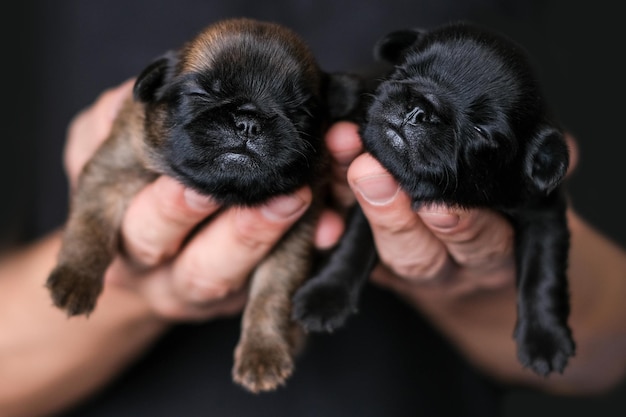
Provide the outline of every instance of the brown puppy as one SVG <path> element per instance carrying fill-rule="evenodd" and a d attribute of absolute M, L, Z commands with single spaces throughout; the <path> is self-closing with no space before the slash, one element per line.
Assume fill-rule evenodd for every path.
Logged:
<path fill-rule="evenodd" d="M 312 236 L 320 206 L 326 161 L 322 135 L 331 117 L 340 117 L 351 106 L 341 97 L 356 97 L 337 90 L 353 87 L 348 76 L 323 74 L 303 41 L 290 30 L 275 24 L 244 19 L 233 19 L 212 24 L 179 50 L 167 54 L 150 65 L 140 74 L 134 87 L 134 97 L 125 103 L 108 138 L 83 170 L 73 198 L 57 266 L 46 281 L 54 303 L 71 315 L 90 314 L 103 287 L 103 275 L 118 250 L 120 224 L 129 201 L 142 188 L 161 174 L 172 176 L 184 184 L 229 206 L 234 205 L 255 206 L 281 194 L 289 193 L 306 184 L 312 185 L 316 197 L 310 209 L 291 229 L 253 273 L 248 303 L 244 311 L 241 337 L 235 353 L 234 380 L 252 392 L 276 389 L 291 373 L 299 329 L 289 320 L 292 293 L 309 274 L 313 249 Z"/>

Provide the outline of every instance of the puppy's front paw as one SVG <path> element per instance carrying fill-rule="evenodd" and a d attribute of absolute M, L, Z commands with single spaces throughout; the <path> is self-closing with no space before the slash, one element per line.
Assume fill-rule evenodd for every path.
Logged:
<path fill-rule="evenodd" d="M 255 393 L 274 390 L 285 383 L 286 379 L 292 374 L 294 366 L 289 347 L 286 345 L 275 343 L 271 343 L 266 340 L 257 342 L 243 341 L 237 346 L 235 353 L 235 362 L 232 373 L 234 381 L 245 388 L 249 391 Z"/>
<path fill-rule="evenodd" d="M 66 265 L 60 265 L 52 271 L 46 282 L 46 286 L 50 292 L 54 305 L 66 311 L 69 316 L 84 314 L 89 315 L 95 307 L 97 299 L 102 289 L 102 284 L 101 280 L 87 276 Z"/>
<path fill-rule="evenodd" d="M 536 325 L 532 326 L 518 325 L 515 334 L 518 346 L 518 357 L 523 366 L 530 368 L 539 375 L 545 376 L 554 371 L 562 373 L 570 357 L 574 355 L 575 351 L 575 344 L 571 337 L 569 330 L 564 326 L 556 326 L 550 329 Z"/>
<path fill-rule="evenodd" d="M 296 292 L 293 298 L 293 307 L 292 318 L 300 323 L 306 331 L 323 332 L 331 332 L 344 325 L 350 315 L 357 312 L 357 307 L 347 287 L 342 285 L 331 282 L 317 281 L 309 281 Z"/>

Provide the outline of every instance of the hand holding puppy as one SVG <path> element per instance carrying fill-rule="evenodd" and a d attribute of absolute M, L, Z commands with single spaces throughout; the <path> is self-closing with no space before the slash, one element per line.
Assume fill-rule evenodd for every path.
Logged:
<path fill-rule="evenodd" d="M 191 230 L 206 218 L 217 211 L 219 205 L 198 195 L 171 178 L 163 175 L 144 189 L 133 199 L 122 221 L 122 239 L 125 256 L 118 256 L 106 273 L 106 283 L 125 287 L 135 292 L 152 308 L 156 315 L 166 320 L 204 320 L 241 311 L 245 302 L 245 288 L 246 280 L 254 266 L 266 255 L 270 248 L 305 210 L 311 201 L 310 190 L 305 187 L 292 195 L 257 208 L 243 209 L 228 209 L 205 224 L 200 232 L 189 241 L 185 242 Z M 133 80 L 105 92 L 90 106 L 76 116 L 69 127 L 67 144 L 64 157 L 66 171 L 73 189 L 82 167 L 108 135 L 114 118 L 124 101 L 131 93 Z M 328 228 L 322 223 L 324 234 L 320 234 L 320 244 L 328 246 L 328 239 L 335 239 L 340 230 L 335 230 L 337 222 L 331 216 Z M 204 250 L 206 246 L 214 249 L 208 253 Z M 233 253 L 239 258 L 236 263 L 232 258 Z"/>
<path fill-rule="evenodd" d="M 368 218 L 382 264 L 374 272 L 373 279 L 378 283 L 392 288 L 402 293 L 414 287 L 444 296 L 454 296 L 466 294 L 481 288 L 496 288 L 513 284 L 515 279 L 513 252 L 513 231 L 509 222 L 496 212 L 485 209 L 460 210 L 441 206 L 425 206 L 416 212 L 412 209 L 410 200 L 387 171 L 369 154 L 361 154 L 360 140 L 357 125 L 342 122 L 334 125 L 327 134 L 327 141 L 330 149 L 335 151 L 335 161 L 346 167 L 347 183 Z"/>

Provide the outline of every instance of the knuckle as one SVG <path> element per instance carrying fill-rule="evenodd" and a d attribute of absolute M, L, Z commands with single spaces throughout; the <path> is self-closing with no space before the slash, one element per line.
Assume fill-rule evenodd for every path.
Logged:
<path fill-rule="evenodd" d="M 373 220 L 374 226 L 378 231 L 386 234 L 392 236 L 397 235 L 401 235 L 414 230 L 417 224 L 417 219 L 412 216 L 401 216 L 390 219 L 380 219 L 380 221 Z"/>
<path fill-rule="evenodd" d="M 176 226 L 186 226 L 191 222 L 196 221 L 197 215 L 186 207 L 182 199 L 176 198 L 165 198 L 160 200 L 156 207 L 159 218 L 168 224 Z"/>
<path fill-rule="evenodd" d="M 464 220 L 466 221 L 461 221 L 454 227 L 447 229 L 441 229 L 437 232 L 443 236 L 445 236 L 450 241 L 456 243 L 470 243 L 475 241 L 481 236 L 482 229 L 476 226 L 474 222 L 469 219 Z"/>
<path fill-rule="evenodd" d="M 472 266 L 481 263 L 483 258 L 483 254 L 479 254 L 478 252 L 474 252 L 460 251 L 462 252 L 457 252 L 453 254 L 455 261 L 459 264 L 465 266 Z"/>
<path fill-rule="evenodd" d="M 230 282 L 219 280 L 221 281 L 213 280 L 211 281 L 195 279 L 189 281 L 187 285 L 188 296 L 192 300 L 197 302 L 220 301 L 225 299 L 237 290 Z"/>
<path fill-rule="evenodd" d="M 282 233 L 283 229 L 275 225 L 268 227 L 266 223 L 262 221 L 251 221 L 250 216 L 239 216 L 239 218 L 244 217 L 247 219 L 237 222 L 236 232 L 234 236 L 237 244 L 248 250 L 255 252 L 266 249 L 272 245 L 278 240 Z"/>
<path fill-rule="evenodd" d="M 418 283 L 432 281 L 438 278 L 445 269 L 449 260 L 447 254 L 443 252 L 437 252 L 435 255 L 427 258 L 401 257 L 395 257 L 392 259 L 385 259 L 381 257 L 382 262 L 386 264 L 395 274 L 408 281 Z"/>
<path fill-rule="evenodd" d="M 479 246 L 471 243 L 477 241 L 478 237 L 467 241 L 470 245 L 460 250 L 455 250 L 452 254 L 453 258 L 458 264 L 469 267 L 473 267 L 492 264 L 497 262 L 502 259 L 507 257 L 513 253 L 514 242 L 512 233 L 503 234 L 494 234 L 488 239 L 481 239 L 484 241 Z"/>
<path fill-rule="evenodd" d="M 163 263 L 167 256 L 163 249 L 158 247 L 151 243 L 152 239 L 148 236 L 143 235 L 142 237 L 135 237 L 132 241 L 126 240 L 123 247 L 125 253 L 132 263 L 139 265 L 145 268 L 153 268 Z"/>
<path fill-rule="evenodd" d="M 181 303 L 170 299 L 166 299 L 156 302 L 152 303 L 152 309 L 157 316 L 171 320 L 178 320 L 187 318 L 185 306 Z"/>
<path fill-rule="evenodd" d="M 200 302 L 223 300 L 231 294 L 241 288 L 242 282 L 237 276 L 225 276 L 216 272 L 200 256 L 195 256 L 185 260 L 176 272 L 180 287 L 183 293 L 183 297 L 191 301 Z"/>
<path fill-rule="evenodd" d="M 474 251 L 460 251 L 453 254 L 454 258 L 457 263 L 464 266 L 469 267 L 474 267 L 483 264 L 492 260 L 499 255 L 495 249 L 491 248 L 478 248 Z"/>
<path fill-rule="evenodd" d="M 237 244 L 245 248 L 255 252 L 261 248 L 269 246 L 273 240 L 268 234 L 258 230 L 254 227 L 248 226 L 243 226 L 239 228 L 239 233 L 235 236 Z"/>
<path fill-rule="evenodd" d="M 176 276 L 181 278 L 179 279 L 183 281 L 183 286 L 185 286 L 191 282 L 197 282 L 206 279 L 207 272 L 207 267 L 199 256 L 193 256 L 191 257 L 186 257 L 183 262 L 177 263 Z"/>
<path fill-rule="evenodd" d="M 133 258 L 139 263 L 145 267 L 150 268 L 155 267 L 159 265 L 164 261 L 166 257 L 164 253 L 158 249 L 150 245 L 147 244 L 142 246 L 136 246 L 133 252 Z"/>

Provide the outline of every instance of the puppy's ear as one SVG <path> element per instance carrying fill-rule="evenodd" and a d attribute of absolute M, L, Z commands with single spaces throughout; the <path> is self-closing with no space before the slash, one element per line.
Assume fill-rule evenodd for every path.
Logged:
<path fill-rule="evenodd" d="M 175 68 L 179 60 L 178 55 L 175 51 L 170 51 L 154 61 L 143 70 L 138 77 L 135 83 L 133 91 L 136 100 L 144 102 L 154 102 L 158 97 L 158 93 L 161 88 L 169 82 L 172 77 Z"/>
<path fill-rule="evenodd" d="M 345 119 L 350 118 L 358 109 L 360 102 L 361 93 L 364 87 L 362 78 L 354 74 L 342 73 L 331 73 L 324 76 L 323 93 L 329 115 L 332 120 Z"/>
<path fill-rule="evenodd" d="M 415 29 L 408 29 L 391 32 L 376 42 L 374 46 L 374 59 L 386 61 L 393 64 L 399 63 L 404 57 L 407 51 L 422 35 L 423 31 Z"/>
<path fill-rule="evenodd" d="M 525 172 L 532 185 L 539 191 L 548 194 L 557 187 L 566 174 L 569 163 L 569 154 L 568 149 L 561 131 L 551 126 L 543 126 L 539 131 L 531 142 L 528 151 L 525 163 Z"/>

